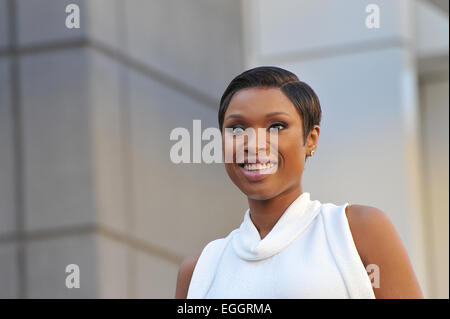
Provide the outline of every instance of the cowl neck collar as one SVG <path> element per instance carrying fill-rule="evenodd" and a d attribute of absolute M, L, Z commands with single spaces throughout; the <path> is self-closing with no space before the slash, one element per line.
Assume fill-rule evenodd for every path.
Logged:
<path fill-rule="evenodd" d="M 268 234 L 262 240 L 258 232 L 250 217 L 250 208 L 245 212 L 244 219 L 236 233 L 232 239 L 232 243 L 234 250 L 239 257 L 246 260 L 259 260 L 268 258 L 280 252 L 296 239 L 308 226 L 316 216 L 318 214 L 321 204 L 318 200 L 310 201 L 310 193 L 304 192 L 291 203 Z"/>

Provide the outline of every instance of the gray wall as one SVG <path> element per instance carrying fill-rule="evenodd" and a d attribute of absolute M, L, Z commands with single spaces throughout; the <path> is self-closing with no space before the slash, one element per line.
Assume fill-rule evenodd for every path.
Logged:
<path fill-rule="evenodd" d="M 171 130 L 176 127 L 192 128 L 192 119 L 202 119 L 202 128 L 217 127 L 218 100 L 229 81 L 238 73 L 251 66 L 273 64 L 291 69 L 316 90 L 322 102 L 323 120 L 317 153 L 307 165 L 303 180 L 304 188 L 322 202 L 362 204 L 378 207 L 391 217 L 407 247 L 426 297 L 448 298 L 448 39 L 448 13 L 423 1 L 395 0 L 370 1 L 381 6 L 381 29 L 372 31 L 365 27 L 365 3 L 358 0 L 346 0 L 345 5 L 332 1 L 282 0 L 24 0 L 0 0 L 0 298 L 30 297 L 35 298 L 170 298 L 174 295 L 177 270 L 182 259 L 212 240 L 226 235 L 240 224 L 248 202 L 227 177 L 223 164 L 173 164 L 169 158 Z M 65 6 L 76 2 L 81 8 L 81 29 L 66 29 Z M 65 266 L 74 263 L 80 266 L 80 289 L 66 289 Z"/>

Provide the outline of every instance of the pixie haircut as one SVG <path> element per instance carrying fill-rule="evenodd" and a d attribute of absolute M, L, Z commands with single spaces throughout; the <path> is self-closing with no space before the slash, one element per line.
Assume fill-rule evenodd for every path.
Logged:
<path fill-rule="evenodd" d="M 240 90 L 248 88 L 280 88 L 293 104 L 299 113 L 301 117 L 303 125 L 303 129 L 304 145 L 311 129 L 316 125 L 320 125 L 321 117 L 321 109 L 319 99 L 311 87 L 307 84 L 299 80 L 295 74 L 282 68 L 270 66 L 264 66 L 251 69 L 244 72 L 235 77 L 230 83 L 223 94 L 220 103 L 218 115 L 219 126 L 222 132 L 225 113 L 234 94 Z"/>

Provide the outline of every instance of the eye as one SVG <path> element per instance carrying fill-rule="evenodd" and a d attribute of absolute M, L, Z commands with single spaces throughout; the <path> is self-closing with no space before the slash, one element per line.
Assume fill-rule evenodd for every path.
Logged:
<path fill-rule="evenodd" d="M 287 128 L 287 124 L 279 122 L 277 123 L 275 123 L 270 126 L 269 129 L 274 128 L 278 130 L 282 130 L 286 128 Z"/>
<path fill-rule="evenodd" d="M 232 134 L 235 135 L 239 135 L 243 133 L 245 131 L 244 128 L 243 128 L 239 126 L 234 126 L 236 127 L 231 127 L 232 131 Z"/>

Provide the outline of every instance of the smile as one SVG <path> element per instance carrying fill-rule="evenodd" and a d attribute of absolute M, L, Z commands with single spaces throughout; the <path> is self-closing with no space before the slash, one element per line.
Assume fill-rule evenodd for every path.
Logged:
<path fill-rule="evenodd" d="M 245 163 L 239 164 L 239 169 L 244 176 L 245 176 L 247 180 L 251 182 L 255 182 L 260 181 L 275 173 L 276 173 L 278 167 L 278 163 L 271 162 L 267 163 Z"/>
<path fill-rule="evenodd" d="M 257 170 L 264 170 L 269 169 L 277 165 L 278 164 L 274 163 L 270 162 L 272 163 L 257 163 L 253 164 L 249 163 L 239 165 L 242 167 L 246 170 L 252 171 Z"/>

